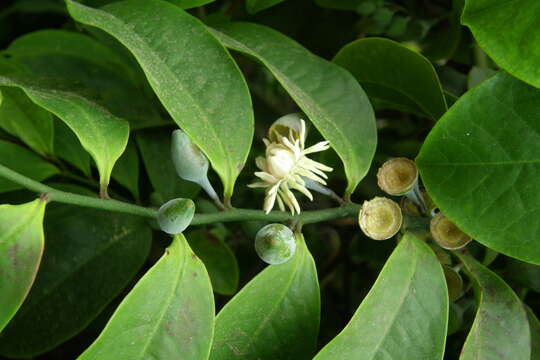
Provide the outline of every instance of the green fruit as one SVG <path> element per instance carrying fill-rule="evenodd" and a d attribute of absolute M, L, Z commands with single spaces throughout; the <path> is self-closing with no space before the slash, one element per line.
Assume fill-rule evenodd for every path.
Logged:
<path fill-rule="evenodd" d="M 258 231 L 255 241 L 255 249 L 259 257 L 268 264 L 272 264 L 274 265 L 283 263 L 289 260 L 294 255 L 296 248 L 296 242 L 294 234 L 289 228 L 284 225 L 275 223 L 277 224 L 270 224 L 265 226 Z"/>
<path fill-rule="evenodd" d="M 178 198 L 176 199 L 172 199 L 161 206 L 158 211 L 157 220 L 161 230 L 169 234 L 178 234 L 184 231 L 190 224 L 193 218 L 195 210 L 195 204 L 191 199 Z"/>

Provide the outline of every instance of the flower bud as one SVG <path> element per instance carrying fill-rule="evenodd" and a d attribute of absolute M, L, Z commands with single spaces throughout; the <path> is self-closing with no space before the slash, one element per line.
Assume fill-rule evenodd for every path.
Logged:
<path fill-rule="evenodd" d="M 208 179 L 207 172 L 208 174 L 209 163 L 207 158 L 189 138 L 185 133 L 180 130 L 175 130 L 172 135 L 171 148 L 172 161 L 174 165 L 177 175 L 182 179 L 194 182 L 200 185 L 205 191 L 216 203 L 220 203 L 218 196 Z"/>
<path fill-rule="evenodd" d="M 418 171 L 414 162 L 406 158 L 394 158 L 384 163 L 379 169 L 377 174 L 378 184 L 381 189 L 390 195 L 403 195 L 412 190 L 416 186 L 418 177 Z"/>
<path fill-rule="evenodd" d="M 161 230 L 169 234 L 177 234 L 183 232 L 190 224 L 193 218 L 195 210 L 195 204 L 191 199 L 178 198 L 169 201 L 161 206 L 158 211 L 157 220 Z"/>
<path fill-rule="evenodd" d="M 207 178 L 209 163 L 205 155 L 200 151 L 196 145 L 192 143 L 188 136 L 180 130 L 175 130 L 172 134 L 171 153 L 174 166 L 179 177 L 186 180 L 198 183 L 203 179 Z"/>
<path fill-rule="evenodd" d="M 443 265 L 443 268 L 448 290 L 449 300 L 453 302 L 461 297 L 463 293 L 463 281 L 461 275 L 453 269 L 447 265 Z"/>
<path fill-rule="evenodd" d="M 433 216 L 430 223 L 430 230 L 433 238 L 437 244 L 446 249 L 453 250 L 461 248 L 467 245 L 472 239 L 468 235 L 463 232 L 452 222 L 440 212 Z"/>
<path fill-rule="evenodd" d="M 401 210 L 398 204 L 388 198 L 380 197 L 376 197 L 371 200 L 364 202 L 359 214 L 359 225 L 365 235 L 375 240 L 385 240 L 395 235 L 400 230 L 403 220 Z"/>
<path fill-rule="evenodd" d="M 293 113 L 281 117 L 274 122 L 269 129 L 268 133 L 268 137 L 271 142 L 280 142 L 282 137 L 286 137 L 288 138 L 291 132 L 294 139 L 300 139 L 300 135 L 304 137 L 301 141 L 305 141 L 306 133 L 302 131 L 301 114 L 299 113 Z"/>
<path fill-rule="evenodd" d="M 294 255 L 296 248 L 296 242 L 294 234 L 289 228 L 282 224 L 275 223 L 273 224 L 269 224 L 260 229 L 257 234 L 255 240 L 255 249 L 259 257 L 268 264 L 280 264 L 286 262 Z"/>

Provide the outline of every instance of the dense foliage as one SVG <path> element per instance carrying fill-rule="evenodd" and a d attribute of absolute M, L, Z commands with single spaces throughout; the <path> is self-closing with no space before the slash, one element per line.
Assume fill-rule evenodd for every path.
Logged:
<path fill-rule="evenodd" d="M 295 359 L 430 359 L 525 360 L 540 358 L 540 233 L 540 1 L 529 0 L 9 0 L 0 5 L 0 359 L 164 360 Z"/>

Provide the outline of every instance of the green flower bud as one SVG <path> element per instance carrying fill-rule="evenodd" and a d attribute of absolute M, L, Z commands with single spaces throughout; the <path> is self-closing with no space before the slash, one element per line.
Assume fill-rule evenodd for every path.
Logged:
<path fill-rule="evenodd" d="M 359 214 L 359 225 L 365 235 L 375 240 L 385 240 L 395 235 L 400 229 L 402 225 L 403 219 L 401 210 L 398 204 L 388 198 L 380 197 L 376 197 L 371 200 L 364 202 Z"/>
<path fill-rule="evenodd" d="M 207 176 L 209 165 L 208 159 L 206 157 L 199 149 L 196 145 L 192 143 L 188 136 L 180 130 L 175 130 L 172 135 L 171 148 L 172 161 L 174 165 L 177 175 L 182 179 L 194 182 L 200 185 L 205 191 L 216 203 L 220 204 L 219 197 L 210 183 Z"/>
<path fill-rule="evenodd" d="M 294 234 L 289 228 L 281 224 L 275 223 L 273 224 L 269 224 L 260 229 L 257 234 L 255 240 L 255 249 L 259 257 L 265 262 L 269 264 L 280 264 L 286 262 L 294 255 L 296 248 L 296 242 Z"/>
<path fill-rule="evenodd" d="M 467 245 L 472 239 L 468 235 L 463 232 L 452 222 L 445 216 L 439 212 L 431 218 L 430 227 L 431 235 L 438 245 L 446 249 L 452 250 L 459 249 Z"/>
<path fill-rule="evenodd" d="M 207 174 L 209 166 L 208 158 L 200 151 L 196 145 L 192 143 L 188 136 L 180 130 L 175 130 L 172 134 L 171 151 L 173 164 L 179 177 L 186 180 L 198 183 L 207 178 Z"/>
<path fill-rule="evenodd" d="M 195 212 L 195 203 L 190 199 L 179 198 L 175 199 L 172 199 L 161 206 L 158 211 L 157 220 L 161 230 L 169 234 L 177 234 L 183 232 L 188 227 L 192 220 Z"/>

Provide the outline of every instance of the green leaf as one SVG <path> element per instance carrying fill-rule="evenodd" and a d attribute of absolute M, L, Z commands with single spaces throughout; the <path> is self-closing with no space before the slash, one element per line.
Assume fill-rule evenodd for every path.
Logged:
<path fill-rule="evenodd" d="M 74 133 L 65 123 L 57 118 L 54 118 L 54 149 L 55 155 L 73 165 L 80 170 L 87 176 L 91 176 L 91 170 L 90 166 L 91 160 L 90 156 L 84 149 Z"/>
<path fill-rule="evenodd" d="M 248 12 L 248 13 L 253 14 L 269 8 L 274 6 L 286 0 L 246 0 L 246 8 Z"/>
<path fill-rule="evenodd" d="M 540 21 L 538 15 L 540 11 L 540 3 L 536 0 L 502 1 L 498 0 L 466 0 L 461 21 L 470 28 L 475 38 L 485 52 L 504 69 L 516 77 L 536 87 L 540 88 L 540 37 Z"/>
<path fill-rule="evenodd" d="M 183 9 L 188 9 L 201 6 L 216 1 L 214 0 L 166 0 L 169 2 L 176 5 Z"/>
<path fill-rule="evenodd" d="M 358 183 L 366 174 L 370 166 L 376 146 L 376 131 L 373 110 L 365 93 L 351 75 L 338 66 L 314 55 L 293 40 L 272 29 L 260 25 L 248 23 L 230 23 L 218 28 L 214 33 L 225 46 L 255 58 L 271 71 L 276 78 L 301 108 L 326 140 L 328 140 L 343 162 L 348 181 L 346 196 L 351 195 Z"/>
<path fill-rule="evenodd" d="M 206 155 L 223 182 L 225 197 L 231 197 L 236 178 L 243 167 L 250 149 L 253 136 L 253 115 L 250 96 L 244 79 L 231 57 L 200 21 L 173 5 L 160 0 L 132 0 L 114 3 L 100 9 L 93 9 L 70 0 L 66 0 L 70 14 L 77 21 L 100 28 L 114 36 L 132 52 L 142 67 L 152 87 L 171 116 L 182 129 Z"/>
<path fill-rule="evenodd" d="M 320 308 L 319 289 L 315 264 L 304 242 L 303 236 L 297 235 L 298 246 L 295 256 L 287 262 L 279 265 L 270 265 L 249 282 L 237 295 L 226 304 L 216 317 L 214 341 L 210 358 L 214 360 L 237 359 L 282 360 L 293 359 L 297 360 L 311 359 L 315 351 L 319 326 Z"/>
<path fill-rule="evenodd" d="M 116 116 L 129 120 L 133 128 L 141 128 L 149 126 L 160 125 L 165 123 L 155 107 L 139 88 L 129 78 L 132 71 L 120 55 L 88 36 L 83 34 L 61 30 L 41 30 L 17 38 L 6 51 L 12 60 L 24 65 L 25 69 L 40 77 L 68 79 L 77 82 L 94 91 L 107 109 Z"/>
<path fill-rule="evenodd" d="M 406 234 L 387 261 L 374 285 L 344 330 L 320 351 L 314 360 L 361 359 L 442 359 L 444 351 L 448 316 L 448 296 L 444 274 L 436 257 L 428 245 L 411 234 Z"/>
<path fill-rule="evenodd" d="M 194 252 L 203 262 L 208 271 L 211 280 L 213 291 L 219 294 L 227 295 L 231 295 L 235 293 L 237 289 L 239 280 L 239 273 L 238 264 L 235 256 L 230 248 L 220 236 L 214 232 L 203 230 L 194 230 L 185 235 Z"/>
<path fill-rule="evenodd" d="M 176 198 L 195 198 L 200 189 L 198 185 L 192 182 L 181 179 L 177 175 L 171 157 L 171 131 L 166 129 L 148 129 L 136 133 L 136 139 L 142 158 L 147 173 L 153 188 L 160 194 L 160 203 Z"/>
<path fill-rule="evenodd" d="M 41 155 L 50 155 L 54 153 L 53 147 L 54 135 L 54 126 L 51 114 L 33 103 L 21 90 L 12 88 L 2 88 L 2 99 L 0 107 L 0 127 L 9 133 L 19 138 L 31 148 Z"/>
<path fill-rule="evenodd" d="M 540 234 L 540 224 L 535 220 L 540 218 L 540 181 L 540 112 L 538 106 L 540 99 L 540 91 L 504 73 L 499 73 L 468 92 L 460 98 L 430 132 L 416 160 L 423 182 L 432 198 L 444 214 L 462 230 L 481 243 L 498 252 L 526 261 L 540 264 L 540 246 L 537 240 Z"/>
<path fill-rule="evenodd" d="M 139 158 L 136 146 L 134 142 L 130 141 L 121 157 L 119 158 L 115 167 L 112 173 L 112 178 L 128 189 L 134 196 L 137 200 L 139 197 Z"/>
<path fill-rule="evenodd" d="M 151 231 L 144 221 L 136 217 L 122 214 L 56 204 L 50 204 L 45 219 L 45 235 L 47 243 L 41 266 L 34 285 L 24 304 L 0 337 L 0 354 L 10 357 L 32 357 L 50 350 L 83 330 L 125 287 L 146 260 L 151 240 Z"/>
<path fill-rule="evenodd" d="M 59 174 L 59 170 L 52 164 L 44 160 L 34 153 L 22 147 L 7 141 L 0 140 L 0 164 L 1 164 L 23 175 L 37 181 L 42 181 L 54 175 Z M 0 177 L 0 192 L 10 191 L 22 188 L 22 186 Z"/>
<path fill-rule="evenodd" d="M 381 38 L 365 38 L 349 43 L 338 52 L 333 61 L 351 72 L 360 83 L 370 98 L 380 103 L 384 107 L 422 115 L 436 120 L 444 114 L 447 108 L 442 88 L 435 70 L 429 61 L 420 54 L 392 40 Z"/>
<path fill-rule="evenodd" d="M 528 306 L 524 305 L 526 311 L 529 324 L 530 333 L 531 337 L 531 355 L 530 360 L 536 360 L 540 359 L 540 322 L 532 310 Z"/>
<path fill-rule="evenodd" d="M 0 205 L 0 332 L 15 314 L 23 302 L 34 281 L 41 259 L 44 247 L 43 220 L 46 202 L 40 199 L 21 205 Z"/>
<path fill-rule="evenodd" d="M 540 266 L 531 264 L 514 259 L 507 259 L 505 268 L 502 271 L 502 275 L 504 279 L 510 280 L 521 286 L 525 287 L 536 292 L 540 292 Z"/>
<path fill-rule="evenodd" d="M 456 253 L 465 267 L 470 276 L 471 280 L 475 282 L 478 301 L 478 308 L 474 322 L 470 330 L 460 355 L 460 360 L 486 360 L 490 359 L 505 360 L 529 360 L 531 354 L 529 325 L 525 311 L 520 300 L 506 283 L 495 274 L 469 256 Z"/>
<path fill-rule="evenodd" d="M 191 250 L 182 234 L 175 236 L 172 244 L 166 250 L 163 256 L 144 276 L 122 302 L 99 337 L 78 359 L 83 360 L 95 359 L 100 360 L 175 359 L 196 360 L 208 358 L 212 340 L 214 317 L 214 301 L 209 277 L 203 264 Z"/>
<path fill-rule="evenodd" d="M 0 85 L 20 87 L 32 101 L 51 112 L 65 122 L 77 136 L 85 150 L 89 152 L 96 163 L 99 172 L 102 194 L 106 191 L 114 164 L 124 151 L 128 140 L 129 132 L 129 125 L 125 120 L 118 118 L 90 99 L 71 89 L 65 89 L 65 85 L 56 83 L 52 84 L 48 81 L 41 81 L 32 77 L 12 77 L 0 76 Z"/>

